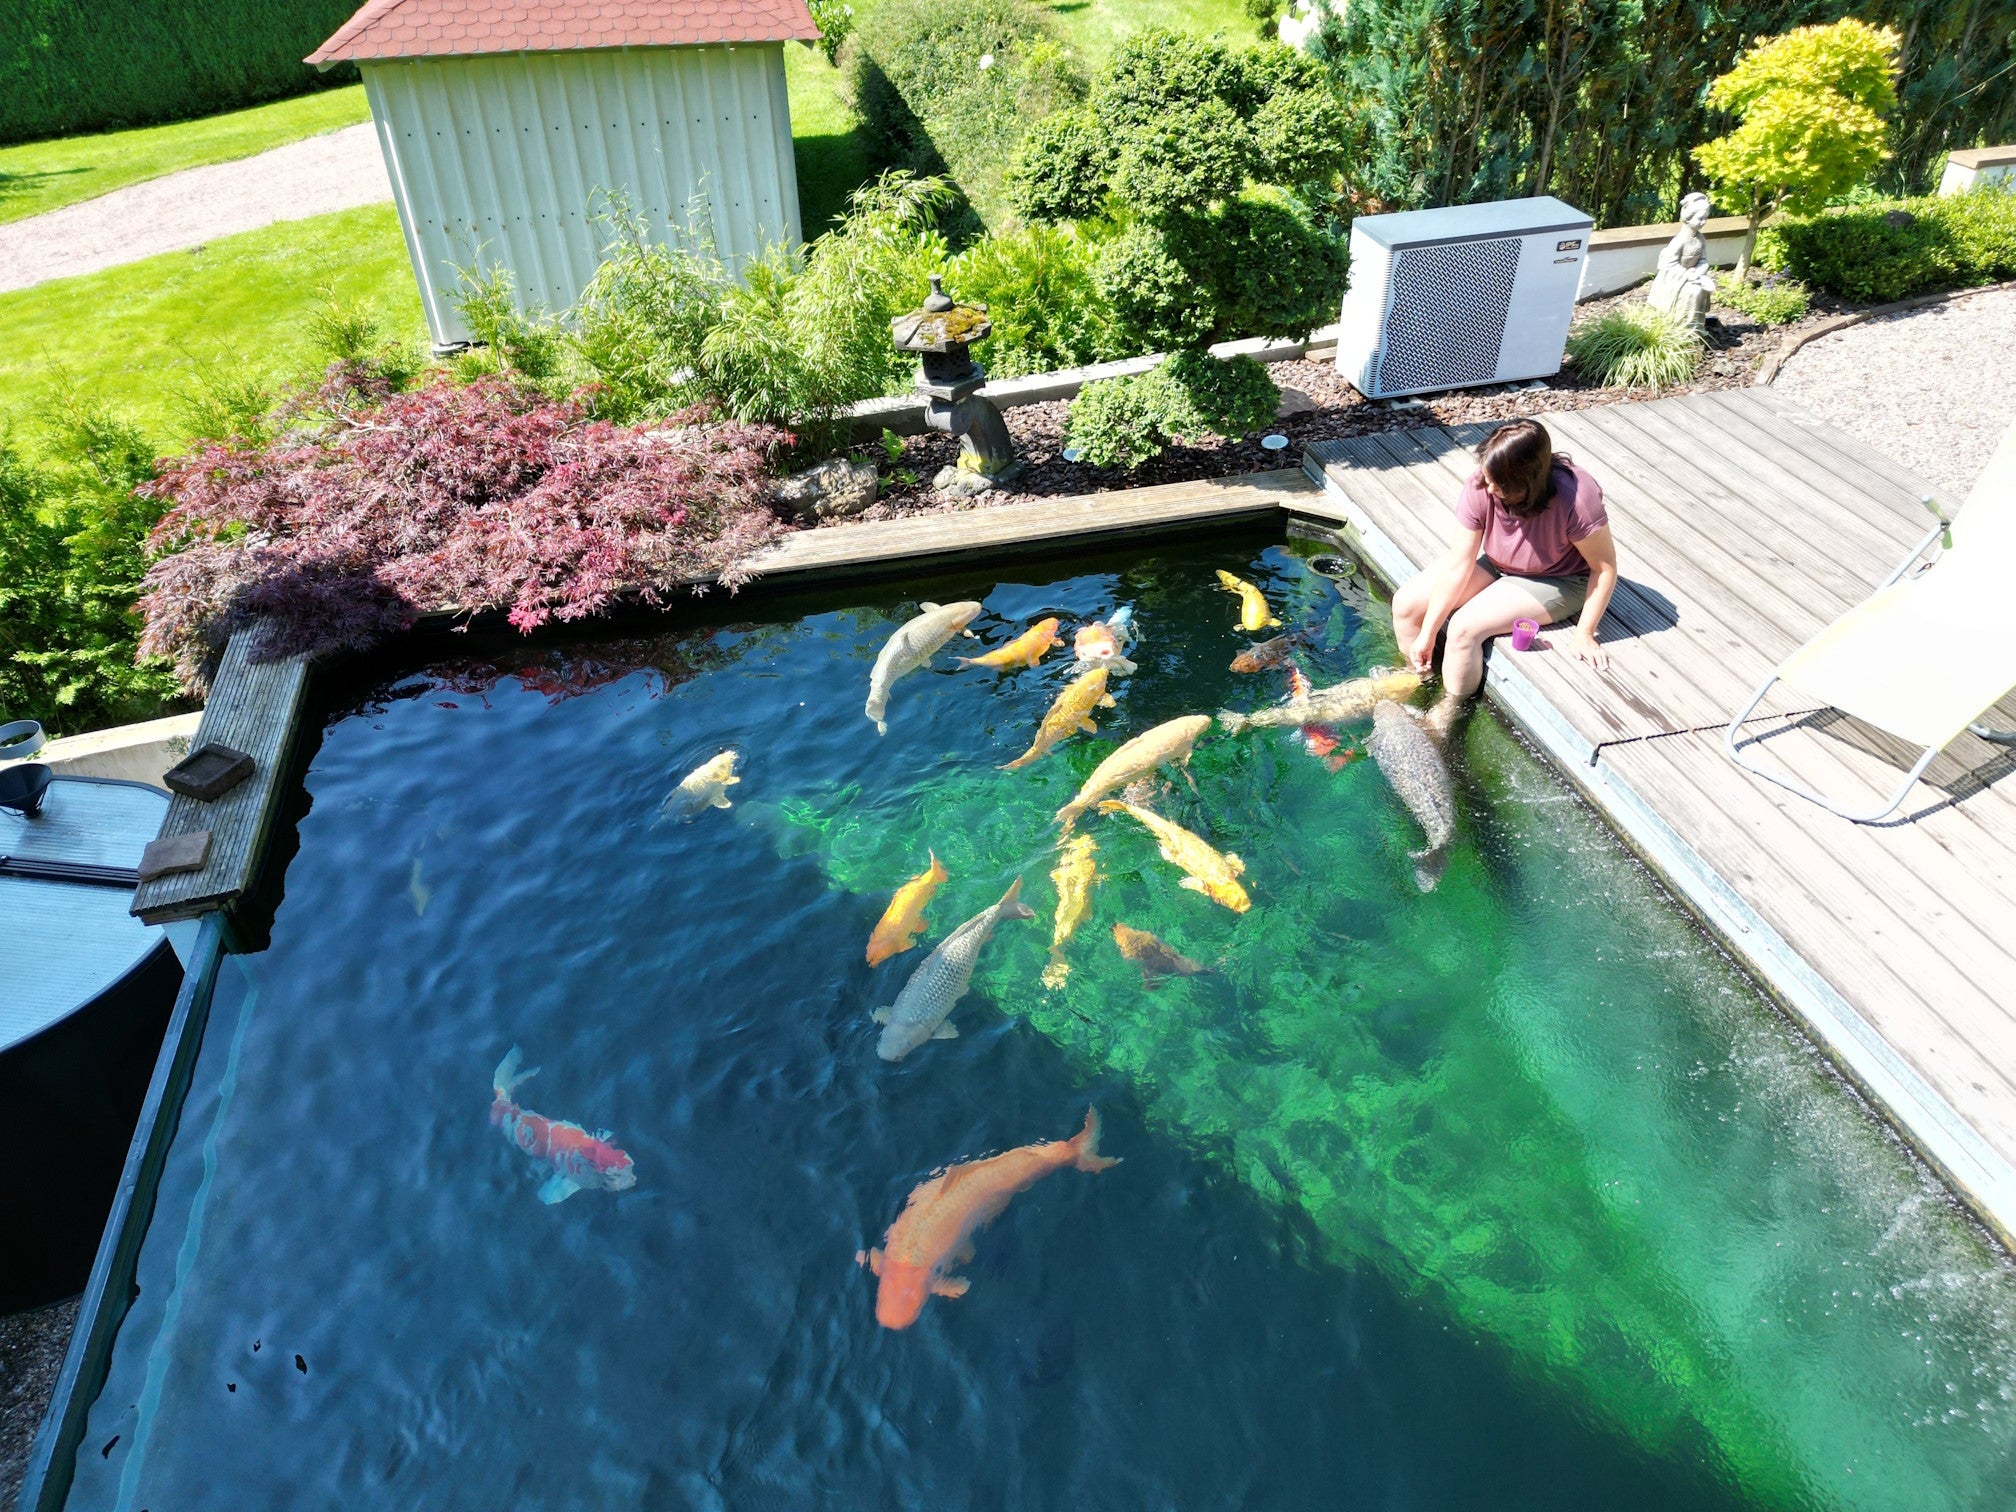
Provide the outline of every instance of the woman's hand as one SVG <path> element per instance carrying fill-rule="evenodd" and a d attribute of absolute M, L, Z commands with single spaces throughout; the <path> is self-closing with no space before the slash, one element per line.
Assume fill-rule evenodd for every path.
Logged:
<path fill-rule="evenodd" d="M 1573 656 L 1600 671 L 1607 669 L 1609 662 L 1608 654 L 1589 630 L 1579 627 L 1568 642 L 1568 649 Z"/>
<path fill-rule="evenodd" d="M 1437 628 L 1430 626 L 1425 626 L 1406 653 L 1408 666 L 1417 672 L 1426 673 L 1431 663 L 1437 636 Z"/>

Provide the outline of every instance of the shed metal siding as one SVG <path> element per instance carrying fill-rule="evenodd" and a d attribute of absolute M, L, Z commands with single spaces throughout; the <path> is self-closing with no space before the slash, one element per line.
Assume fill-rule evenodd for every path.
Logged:
<path fill-rule="evenodd" d="M 737 264 L 775 241 L 798 242 L 801 227 L 781 44 L 497 54 L 361 64 L 368 95 L 433 339 L 441 345 L 469 339 L 452 302 L 460 267 L 498 263 L 511 270 L 521 303 L 559 311 L 572 304 L 593 273 L 608 235 L 595 221 L 601 191 L 620 192 L 654 227 L 684 227 L 691 207 L 704 201 L 720 255 Z"/>

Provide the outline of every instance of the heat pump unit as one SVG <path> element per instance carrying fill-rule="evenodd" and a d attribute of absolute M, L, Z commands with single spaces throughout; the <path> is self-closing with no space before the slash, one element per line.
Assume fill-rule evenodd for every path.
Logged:
<path fill-rule="evenodd" d="M 1559 370 L 1593 223 L 1588 215 L 1551 196 L 1356 218 L 1350 236 L 1350 280 L 1340 316 L 1337 367 L 1363 394 L 1378 398 L 1551 376 Z"/>

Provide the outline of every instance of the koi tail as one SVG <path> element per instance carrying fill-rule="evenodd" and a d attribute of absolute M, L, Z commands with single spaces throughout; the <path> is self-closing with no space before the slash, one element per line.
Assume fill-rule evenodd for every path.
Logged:
<path fill-rule="evenodd" d="M 1031 919 L 1035 917 L 1034 911 L 1020 900 L 1021 878 L 1017 877 L 1010 885 L 996 906 L 999 917 L 1010 919 Z"/>
<path fill-rule="evenodd" d="M 1078 1170 L 1095 1173 L 1121 1163 L 1118 1158 L 1103 1157 L 1098 1152 L 1101 1122 L 1095 1107 L 1089 1107 L 1083 1130 L 1069 1142 L 1074 1148 L 1074 1164 Z"/>
<path fill-rule="evenodd" d="M 1249 716 L 1244 715 L 1227 710 L 1219 712 L 1218 719 L 1220 724 L 1229 734 L 1238 735 L 1249 723 Z"/>
<path fill-rule="evenodd" d="M 493 1076 L 493 1089 L 499 1100 L 509 1100 L 517 1087 L 538 1074 L 540 1068 L 536 1067 L 529 1070 L 521 1070 L 522 1054 L 520 1047 L 514 1045 L 499 1064 Z"/>

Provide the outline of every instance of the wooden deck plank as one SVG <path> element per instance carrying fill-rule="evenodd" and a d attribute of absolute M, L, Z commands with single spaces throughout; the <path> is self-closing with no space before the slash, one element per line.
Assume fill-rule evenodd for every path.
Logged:
<path fill-rule="evenodd" d="M 191 748 L 215 741 L 253 756 L 254 773 L 215 801 L 205 802 L 179 795 L 172 798 L 159 834 L 165 838 L 209 829 L 212 837 L 205 865 L 197 871 L 172 874 L 138 886 L 130 911 L 150 925 L 171 922 L 230 905 L 255 882 L 267 832 L 283 792 L 283 781 L 310 673 L 305 657 L 262 663 L 251 661 L 252 632 L 241 631 L 233 637 L 221 662 Z"/>
<path fill-rule="evenodd" d="M 1194 525 L 1273 520 L 1299 496 L 1313 492 L 1315 486 L 1300 468 L 1240 476 L 831 527 L 792 533 L 752 558 L 749 569 L 760 578 L 844 576 L 863 571 L 887 575 L 970 555 L 998 559 L 1002 551 L 1070 540 L 1075 544 Z"/>
<path fill-rule="evenodd" d="M 2016 1234 L 2016 754 L 1964 737 L 1940 760 L 1890 824 L 1857 827 L 1740 770 L 1723 751 L 1722 726 L 1759 678 L 1785 654 L 1871 590 L 1927 527 L 1919 497 L 1950 498 L 1765 391 L 1730 391 L 1546 416 L 1562 449 L 1577 454 L 1604 485 L 1631 592 L 1618 593 L 1612 679 L 1598 679 L 1560 657 L 1493 657 L 1492 691 L 1559 760 L 1583 763 L 1578 783 L 1648 854 L 1663 857 L 1677 885 L 1800 1013 L 2005 1240 Z M 1326 482 L 1349 500 L 1341 512 L 1391 541 L 1382 559 L 1400 575 L 1441 555 L 1475 446 L 1492 427 L 1459 425 L 1311 448 Z M 1916 753 L 1903 743 L 1832 711 L 1766 719 L 1762 748 L 1792 776 L 1848 799 L 1890 790 Z M 1684 727 L 1666 734 L 1619 701 L 1619 682 L 1656 690 L 1656 711 Z"/>

